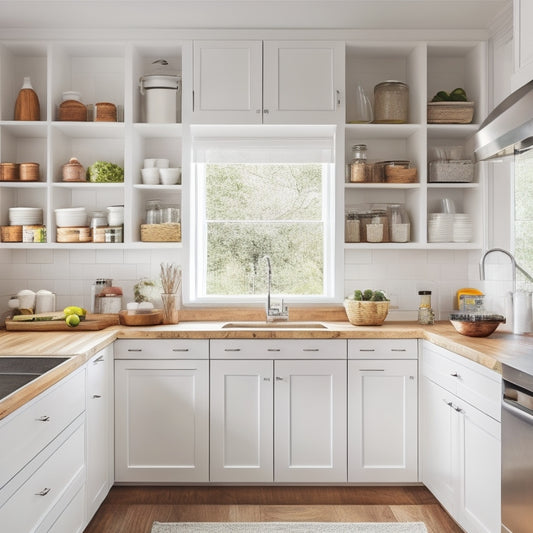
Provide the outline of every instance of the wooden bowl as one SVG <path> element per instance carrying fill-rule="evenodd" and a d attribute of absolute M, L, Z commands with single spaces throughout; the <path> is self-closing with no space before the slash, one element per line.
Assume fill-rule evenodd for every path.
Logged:
<path fill-rule="evenodd" d="M 125 310 L 119 311 L 119 320 L 121 325 L 130 326 L 152 326 L 161 324 L 163 319 L 163 311 L 159 309 L 155 309 L 148 313 L 130 314 Z"/>
<path fill-rule="evenodd" d="M 486 337 L 492 334 L 497 328 L 500 323 L 505 321 L 499 320 L 492 320 L 474 321 L 476 322 L 468 321 L 450 320 L 455 329 L 462 335 L 473 337 Z"/>

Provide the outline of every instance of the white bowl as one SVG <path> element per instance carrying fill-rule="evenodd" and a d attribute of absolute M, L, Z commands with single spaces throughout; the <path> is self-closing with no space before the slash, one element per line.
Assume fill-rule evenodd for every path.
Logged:
<path fill-rule="evenodd" d="M 56 225 L 59 227 L 72 227 L 87 226 L 87 213 L 84 207 L 78 208 L 69 208 L 55 209 Z"/>
<path fill-rule="evenodd" d="M 180 183 L 181 173 L 181 168 L 159 168 L 161 183 L 165 185 L 174 185 Z"/>
<path fill-rule="evenodd" d="M 152 168 L 145 168 L 141 169 L 142 180 L 144 184 L 154 185 L 160 183 L 160 169 L 154 167 Z"/>

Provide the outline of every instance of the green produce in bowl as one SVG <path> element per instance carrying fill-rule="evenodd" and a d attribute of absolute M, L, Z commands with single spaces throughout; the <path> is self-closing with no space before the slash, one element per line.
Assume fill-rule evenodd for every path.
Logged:
<path fill-rule="evenodd" d="M 463 88 L 456 88 L 448 94 L 446 91 L 440 91 L 433 97 L 432 102 L 455 101 L 468 101 L 466 93 Z"/>
<path fill-rule="evenodd" d="M 124 169 L 121 167 L 113 163 L 102 161 L 97 161 L 87 168 L 86 176 L 88 181 L 94 183 L 119 183 L 124 182 Z"/>
<path fill-rule="evenodd" d="M 384 292 L 385 291 L 379 290 L 366 289 L 363 291 L 359 290 L 355 290 L 353 296 L 347 298 L 359 301 L 390 301 Z"/>

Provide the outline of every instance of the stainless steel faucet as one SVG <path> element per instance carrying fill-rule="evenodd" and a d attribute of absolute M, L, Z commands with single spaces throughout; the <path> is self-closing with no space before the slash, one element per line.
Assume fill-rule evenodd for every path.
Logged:
<path fill-rule="evenodd" d="M 279 321 L 288 320 L 289 316 L 287 307 L 283 302 L 282 298 L 279 305 L 272 306 L 271 301 L 271 283 L 272 273 L 270 257 L 265 255 L 264 259 L 266 260 L 268 269 L 267 274 L 267 289 L 266 312 L 266 318 L 267 322 Z"/>
<path fill-rule="evenodd" d="M 506 255 L 510 258 L 512 264 L 513 288 L 513 292 L 516 292 L 516 270 L 519 270 L 528 280 L 533 282 L 533 278 L 530 274 L 517 264 L 515 259 L 513 255 L 509 252 L 503 249 L 499 248 L 494 248 L 488 250 L 482 257 L 480 261 L 480 279 L 485 281 L 485 262 L 486 258 L 489 254 L 494 252 L 498 252 L 502 253 Z"/>

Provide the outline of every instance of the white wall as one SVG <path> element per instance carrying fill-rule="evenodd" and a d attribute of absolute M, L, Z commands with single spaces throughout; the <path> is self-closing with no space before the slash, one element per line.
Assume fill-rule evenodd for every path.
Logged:
<path fill-rule="evenodd" d="M 33 250 L 4 250 L 0 252 L 0 263 L 2 270 L 0 285 L 0 310 L 7 308 L 7 300 L 21 289 L 28 288 L 32 290 L 47 289 L 57 293 L 57 308 L 75 304 L 90 308 L 90 287 L 95 279 L 103 277 L 113 279 L 115 285 L 122 287 L 125 301 L 133 299 L 133 285 L 141 278 L 156 279 L 159 275 L 161 261 L 172 261 L 185 266 L 184 250 L 135 251 L 83 250 Z M 357 288 L 382 288 L 390 294 L 393 309 L 390 319 L 415 320 L 419 299 L 417 290 L 432 290 L 432 306 L 443 320 L 452 308 L 456 290 L 464 287 L 479 286 L 478 265 L 480 255 L 477 251 L 426 250 L 347 250 L 345 254 L 344 294 L 348 294 Z"/>

